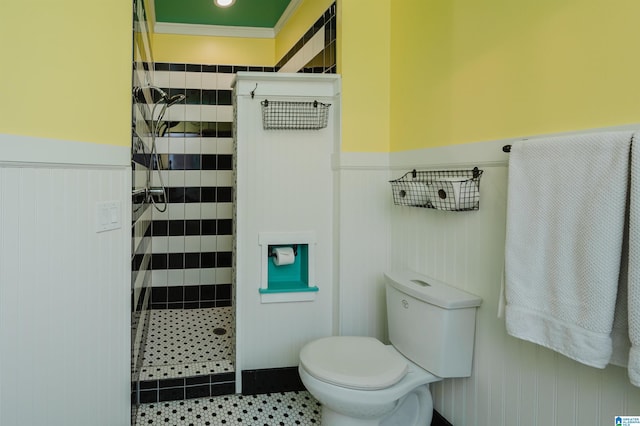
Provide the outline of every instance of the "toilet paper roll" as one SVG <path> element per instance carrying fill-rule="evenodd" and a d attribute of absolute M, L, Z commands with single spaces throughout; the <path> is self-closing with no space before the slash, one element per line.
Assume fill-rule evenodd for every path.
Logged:
<path fill-rule="evenodd" d="M 479 193 L 475 182 L 469 180 L 463 181 L 442 179 L 441 181 L 430 183 L 430 192 L 432 194 L 432 204 L 436 209 L 445 210 L 462 210 L 475 208 L 479 200 Z"/>
<path fill-rule="evenodd" d="M 461 181 L 447 181 L 443 180 L 430 184 L 430 191 L 433 195 L 431 201 L 434 208 L 441 210 L 456 210 L 460 208 L 460 191 Z"/>
<path fill-rule="evenodd" d="M 473 209 L 478 207 L 480 196 L 478 182 L 473 180 L 469 180 L 460 182 L 458 198 L 458 204 L 460 209 Z"/>
<path fill-rule="evenodd" d="M 292 247 L 277 247 L 273 249 L 273 263 L 277 266 L 289 265 L 295 263 L 295 257 L 294 252 Z"/>
<path fill-rule="evenodd" d="M 427 205 L 429 201 L 429 197 L 427 193 L 425 185 L 421 183 L 421 186 L 411 187 L 406 186 L 399 190 L 398 194 L 402 204 L 412 206 L 422 206 Z"/>

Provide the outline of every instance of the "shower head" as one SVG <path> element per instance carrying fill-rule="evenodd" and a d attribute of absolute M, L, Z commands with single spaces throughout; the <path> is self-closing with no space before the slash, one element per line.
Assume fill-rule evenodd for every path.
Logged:
<path fill-rule="evenodd" d="M 161 106 L 160 111 L 157 117 L 156 121 L 159 122 L 162 120 L 168 108 L 173 105 L 185 99 L 185 94 L 178 94 L 171 97 L 163 97 L 164 103 Z M 155 107 L 160 104 L 160 100 L 154 107 L 151 114 L 155 115 Z"/>
<path fill-rule="evenodd" d="M 164 103 L 167 107 L 179 102 L 185 99 L 185 94 L 178 94 L 170 97 L 165 91 L 160 88 L 156 86 L 149 85 L 145 87 L 156 92 L 160 97 L 155 104 Z M 133 90 L 134 96 L 139 96 L 142 92 L 143 88 L 139 87 L 135 87 Z"/>
<path fill-rule="evenodd" d="M 160 99 L 157 101 L 159 102 L 168 98 L 168 94 L 165 91 L 158 87 L 154 86 L 148 86 L 148 88 L 156 92 L 160 95 Z"/>
<path fill-rule="evenodd" d="M 184 100 L 186 96 L 183 94 L 178 94 L 169 98 L 165 98 L 165 101 L 168 107 Z"/>

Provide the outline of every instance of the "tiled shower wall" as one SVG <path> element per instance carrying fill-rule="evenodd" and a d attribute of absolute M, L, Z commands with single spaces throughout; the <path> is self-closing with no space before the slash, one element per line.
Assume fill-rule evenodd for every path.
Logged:
<path fill-rule="evenodd" d="M 277 71 L 282 72 L 325 73 L 336 74 L 336 60 L 337 18 L 336 14 L 337 8 L 335 1 L 316 21 L 298 41 L 279 61 L 275 67 Z"/>
<path fill-rule="evenodd" d="M 152 309 L 174 309 L 231 306 L 232 223 L 231 218 L 233 189 L 232 160 L 232 122 L 231 87 L 233 67 L 156 63 L 153 84 L 173 96 L 180 93 L 186 96 L 185 100 L 169 108 L 161 125 L 161 136 L 156 139 L 159 162 L 154 165 L 152 185 L 158 188 L 163 182 L 167 195 L 167 209 L 163 212 L 153 210 L 151 230 L 153 252 L 152 261 Z"/>

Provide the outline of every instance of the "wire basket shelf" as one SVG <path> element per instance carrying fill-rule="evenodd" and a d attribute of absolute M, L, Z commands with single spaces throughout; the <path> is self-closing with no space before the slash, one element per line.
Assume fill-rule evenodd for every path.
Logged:
<path fill-rule="evenodd" d="M 262 110 L 263 129 L 268 130 L 318 130 L 327 127 L 328 122 L 329 108 L 332 104 L 327 104 L 316 101 L 311 102 L 281 101 L 273 101 L 265 100 L 261 102 Z"/>
<path fill-rule="evenodd" d="M 410 171 L 398 179 L 390 181 L 392 189 L 394 204 L 398 205 L 418 207 L 449 211 L 470 211 L 479 209 L 480 193 L 480 181 L 483 171 L 476 168 L 469 170 Z"/>

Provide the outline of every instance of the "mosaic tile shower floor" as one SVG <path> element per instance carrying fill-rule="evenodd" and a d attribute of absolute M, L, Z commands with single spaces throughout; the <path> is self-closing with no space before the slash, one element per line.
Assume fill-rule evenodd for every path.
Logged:
<path fill-rule="evenodd" d="M 141 404 L 138 410 L 135 426 L 154 425 L 193 426 L 243 425 L 260 426 L 292 426 L 297 425 L 308 426 L 321 424 L 321 405 L 306 391 L 287 392 L 245 396 L 235 395 L 148 404 Z"/>
<path fill-rule="evenodd" d="M 233 372 L 233 342 L 232 311 L 231 307 L 220 307 L 201 309 L 174 309 L 152 310 L 149 325 L 149 329 L 140 376 L 140 381 L 196 376 L 200 375 Z"/>

